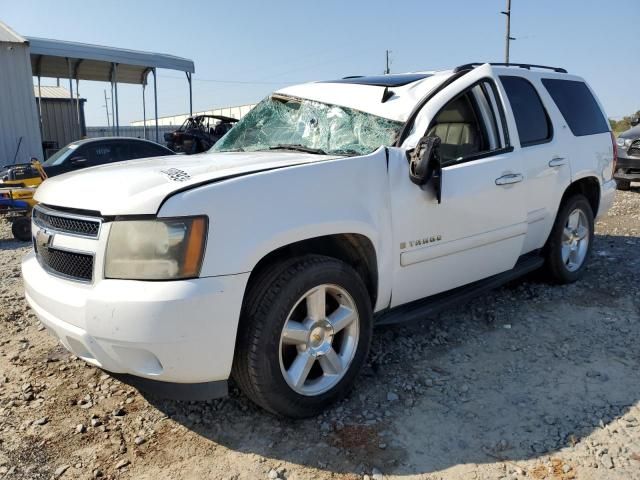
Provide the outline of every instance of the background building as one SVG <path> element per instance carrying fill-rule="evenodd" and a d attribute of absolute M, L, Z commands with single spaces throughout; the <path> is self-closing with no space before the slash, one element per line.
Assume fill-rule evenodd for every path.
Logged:
<path fill-rule="evenodd" d="M 120 129 L 118 86 L 123 84 L 140 85 L 142 94 L 143 114 L 146 117 L 145 92 L 149 78 L 153 77 L 153 118 L 157 119 L 158 108 L 157 97 L 157 69 L 183 72 L 187 81 L 190 110 L 192 103 L 192 76 L 195 71 L 195 66 L 192 60 L 172 55 L 59 40 L 22 36 L 0 21 L 0 166 L 28 162 L 34 157 L 43 161 L 47 155 L 73 141 L 83 138 L 87 134 L 84 113 L 84 99 L 79 99 L 79 81 L 95 81 L 108 83 L 111 88 L 112 121 L 109 127 L 112 135 L 125 135 Z M 54 87 L 42 87 L 41 78 L 67 79 L 69 89 Z M 143 128 L 145 137 L 161 141 L 159 128 L 154 127 L 151 132 Z M 38 79 L 34 89 L 34 77 Z"/>
<path fill-rule="evenodd" d="M 86 126 L 84 112 L 85 98 L 79 98 L 76 106 L 76 99 L 71 100 L 69 91 L 63 87 L 55 86 L 43 86 L 40 88 L 42 97 L 38 97 L 38 87 L 34 87 L 36 101 L 41 101 L 42 123 L 42 138 L 46 155 L 46 150 L 60 148 L 75 140 L 73 133 L 74 127 L 77 123 L 79 117 L 80 133 L 81 138 L 86 136 Z"/>
<path fill-rule="evenodd" d="M 220 115 L 238 119 L 240 119 L 250 111 L 256 104 L 246 104 L 244 105 L 223 107 L 205 111 L 194 112 L 193 115 Z M 158 126 L 180 126 L 189 116 L 189 114 L 181 114 L 179 115 L 158 117 Z M 142 127 L 144 121 L 140 120 L 129 123 L 131 126 L 138 127 Z M 155 125 L 155 121 L 151 119 L 146 121 L 147 127 Z"/>
<path fill-rule="evenodd" d="M 33 88 L 32 72 L 28 42 L 23 38 L 0 21 L 0 165 L 29 162 L 32 157 L 42 159 L 42 154 L 40 126 Z"/>

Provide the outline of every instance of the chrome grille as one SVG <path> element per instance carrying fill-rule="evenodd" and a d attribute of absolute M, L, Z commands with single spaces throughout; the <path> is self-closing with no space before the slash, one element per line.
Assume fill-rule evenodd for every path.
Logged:
<path fill-rule="evenodd" d="M 634 156 L 640 156 L 640 140 L 635 140 L 631 145 L 628 151 L 628 154 Z"/>
<path fill-rule="evenodd" d="M 101 222 L 99 219 L 94 219 L 72 215 L 47 209 L 40 206 L 36 206 L 33 211 L 33 221 L 40 227 L 53 230 L 91 238 L 98 238 Z"/>
<path fill-rule="evenodd" d="M 66 251 L 57 249 L 50 247 L 38 246 L 36 241 L 34 241 L 34 248 L 38 261 L 45 269 L 71 279 L 83 281 L 92 281 L 94 259 L 93 255 Z"/>

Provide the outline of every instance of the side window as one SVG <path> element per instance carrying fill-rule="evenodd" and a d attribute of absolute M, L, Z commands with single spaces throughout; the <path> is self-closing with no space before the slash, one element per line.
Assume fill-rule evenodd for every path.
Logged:
<path fill-rule="evenodd" d="M 527 80 L 521 77 L 513 76 L 501 76 L 500 79 L 503 85 L 512 108 L 520 140 L 521 146 L 524 147 L 547 142 L 552 138 L 553 130 L 548 116 L 540 98 L 534 86 Z"/>
<path fill-rule="evenodd" d="M 431 136 L 438 136 L 441 140 L 440 155 L 444 165 L 462 161 L 503 148 L 506 144 L 500 113 L 496 111 L 497 104 L 493 95 L 493 85 L 487 81 L 482 81 L 459 95 L 444 106 L 436 116 L 429 127 L 427 134 Z"/>
<path fill-rule="evenodd" d="M 129 159 L 133 159 L 142 158 L 146 157 L 145 152 L 146 154 L 146 145 L 141 142 L 136 142 L 131 143 L 129 147 L 130 151 Z"/>
<path fill-rule="evenodd" d="M 113 149 L 113 155 L 112 162 L 117 162 L 131 159 L 132 157 L 130 144 L 127 142 L 120 141 L 114 142 Z"/>
<path fill-rule="evenodd" d="M 65 159 L 63 163 L 68 165 L 70 160 L 76 157 L 86 158 L 88 162 L 91 162 L 91 158 L 92 152 L 88 146 L 82 145 L 77 148 Z"/>
<path fill-rule="evenodd" d="M 142 142 L 136 142 L 131 145 L 132 149 L 132 158 L 146 158 L 150 157 L 163 156 L 167 155 L 166 150 L 159 146 L 150 143 Z"/>
<path fill-rule="evenodd" d="M 113 148 L 112 143 L 92 143 L 81 147 L 81 156 L 86 157 L 88 165 L 99 165 L 110 162 L 113 155 Z"/>
<path fill-rule="evenodd" d="M 572 132 L 576 136 L 581 136 L 609 132 L 609 125 L 595 99 L 584 82 L 569 80 L 547 79 L 542 79 L 542 82 L 560 111 Z"/>

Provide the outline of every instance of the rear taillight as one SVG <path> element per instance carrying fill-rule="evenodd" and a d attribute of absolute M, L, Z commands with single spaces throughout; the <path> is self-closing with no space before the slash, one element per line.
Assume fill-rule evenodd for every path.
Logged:
<path fill-rule="evenodd" d="M 615 174 L 617 166 L 618 156 L 617 145 L 615 136 L 613 132 L 611 132 L 612 145 L 613 149 L 613 155 L 612 170 L 612 174 Z"/>

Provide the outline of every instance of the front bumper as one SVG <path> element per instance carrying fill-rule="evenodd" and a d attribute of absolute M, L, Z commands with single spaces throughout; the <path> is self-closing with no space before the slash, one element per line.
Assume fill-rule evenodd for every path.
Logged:
<path fill-rule="evenodd" d="M 100 280 L 90 285 L 53 276 L 45 271 L 31 252 L 23 259 L 22 266 L 26 299 L 44 325 L 73 354 L 96 366 L 113 373 L 178 384 L 201 384 L 226 381 L 230 375 L 241 304 L 249 273 L 244 274 L 175 281 L 158 282 L 119 280 Z"/>

